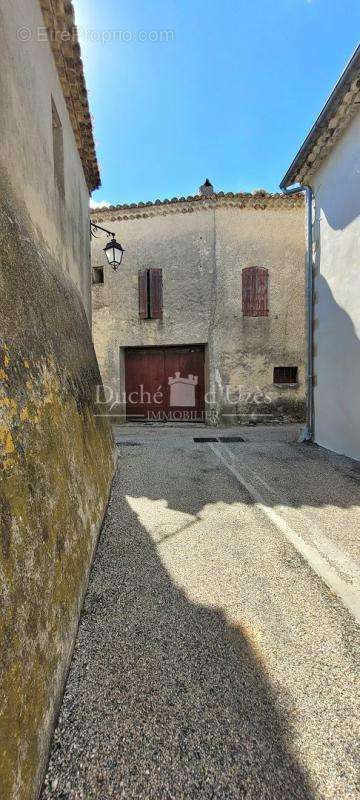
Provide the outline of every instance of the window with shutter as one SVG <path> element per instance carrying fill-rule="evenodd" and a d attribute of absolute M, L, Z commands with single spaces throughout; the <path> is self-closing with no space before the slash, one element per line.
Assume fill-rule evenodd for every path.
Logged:
<path fill-rule="evenodd" d="M 138 272 L 139 280 L 139 315 L 141 319 L 162 319 L 163 313 L 162 270 L 156 268 L 143 270 Z"/>
<path fill-rule="evenodd" d="M 268 269 L 260 267 L 247 267 L 242 270 L 242 310 L 244 316 L 268 316 Z"/>

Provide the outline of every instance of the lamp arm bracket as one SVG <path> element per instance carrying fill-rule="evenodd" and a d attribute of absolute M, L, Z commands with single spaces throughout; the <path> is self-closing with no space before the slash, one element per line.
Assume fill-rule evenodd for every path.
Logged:
<path fill-rule="evenodd" d="M 90 220 L 90 234 L 96 238 L 97 238 L 94 232 L 95 230 L 99 230 L 102 231 L 113 238 L 115 238 L 115 233 L 110 231 L 99 225 L 95 223 Z"/>

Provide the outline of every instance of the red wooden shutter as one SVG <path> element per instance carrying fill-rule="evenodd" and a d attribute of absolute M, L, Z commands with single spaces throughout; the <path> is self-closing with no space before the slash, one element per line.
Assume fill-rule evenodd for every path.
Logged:
<path fill-rule="evenodd" d="M 242 308 L 244 316 L 268 316 L 268 271 L 266 268 L 254 267 L 250 267 L 242 269 Z"/>
<path fill-rule="evenodd" d="M 163 294 L 162 273 L 161 269 L 149 269 L 150 279 L 149 283 L 150 287 L 150 317 L 154 319 L 162 319 L 163 315 Z"/>
<path fill-rule="evenodd" d="M 142 320 L 148 318 L 148 270 L 143 270 L 138 272 L 139 292 L 139 316 Z"/>
<path fill-rule="evenodd" d="M 265 268 L 257 268 L 257 316 L 268 316 L 268 270 Z"/>
<path fill-rule="evenodd" d="M 253 285 L 254 273 L 254 268 L 250 267 L 242 269 L 242 311 L 245 316 L 252 316 L 253 303 L 254 289 Z"/>

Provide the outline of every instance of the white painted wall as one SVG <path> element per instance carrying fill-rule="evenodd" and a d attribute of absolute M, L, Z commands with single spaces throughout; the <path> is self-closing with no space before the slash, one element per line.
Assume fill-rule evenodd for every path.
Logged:
<path fill-rule="evenodd" d="M 314 392 L 315 414 L 315 442 L 332 450 L 360 460 L 360 116 L 359 112 L 313 178 L 312 183 L 315 195 L 316 217 L 316 276 L 315 280 L 314 333 L 315 348 L 314 369 L 317 378 Z"/>

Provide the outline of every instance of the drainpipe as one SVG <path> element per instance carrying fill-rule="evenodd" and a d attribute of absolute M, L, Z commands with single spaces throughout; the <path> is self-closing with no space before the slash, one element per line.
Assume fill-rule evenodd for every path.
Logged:
<path fill-rule="evenodd" d="M 312 216 L 313 194 L 312 188 L 308 185 L 300 185 L 302 186 L 287 189 L 282 187 L 283 194 L 290 195 L 297 193 L 305 192 L 306 200 L 307 253 L 306 268 L 307 321 L 307 427 L 303 437 L 303 441 L 312 440 L 314 433 L 314 413 L 313 390 L 313 239 Z"/>

